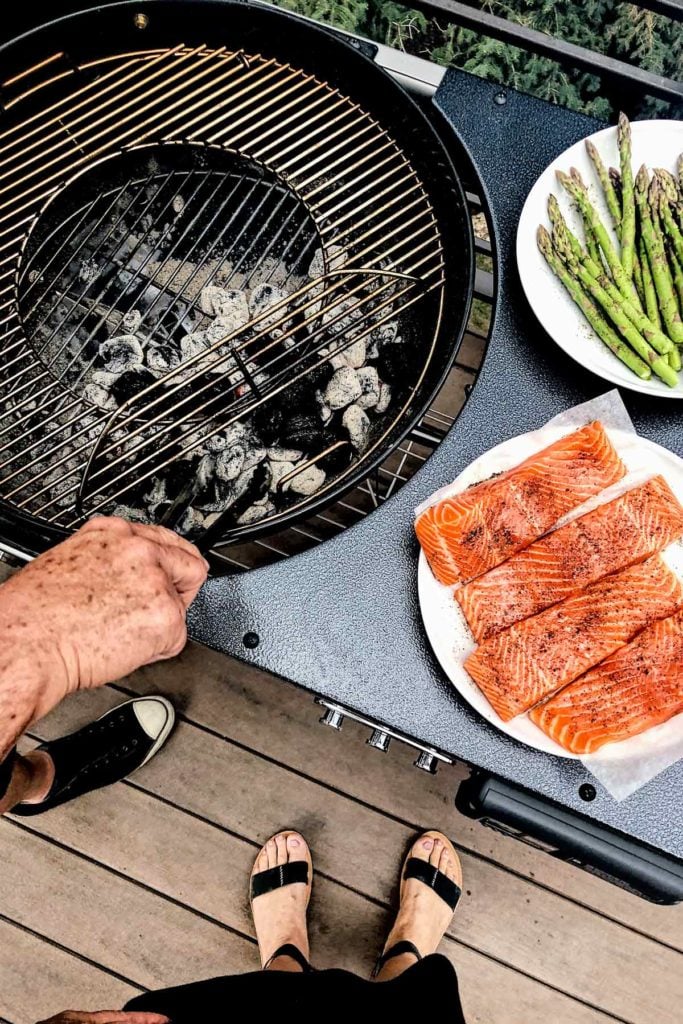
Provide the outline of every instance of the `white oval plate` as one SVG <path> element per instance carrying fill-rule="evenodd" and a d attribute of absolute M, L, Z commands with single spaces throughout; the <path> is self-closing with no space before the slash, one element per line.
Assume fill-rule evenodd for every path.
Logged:
<path fill-rule="evenodd" d="M 459 605 L 453 596 L 454 587 L 440 584 L 432 573 L 425 556 L 421 550 L 418 565 L 418 597 L 424 626 L 433 651 L 446 675 L 460 696 L 490 723 L 514 739 L 538 750 L 567 758 L 578 759 L 579 755 L 571 754 L 549 737 L 524 714 L 504 723 L 464 669 L 464 661 L 477 645 Z M 592 505 L 599 504 L 648 477 L 662 473 L 678 499 L 683 503 L 683 460 L 669 450 L 646 439 L 637 438 L 638 463 L 630 465 L 626 459 L 627 468 L 634 473 L 634 480 L 624 479 L 629 487 L 618 484 L 604 492 L 599 499 L 573 512 L 569 518 L 573 518 Z M 487 452 L 468 466 L 456 481 L 459 490 L 491 475 L 513 467 L 520 463 L 520 444 L 528 435 L 508 440 Z M 677 542 L 666 550 L 666 561 L 683 579 L 683 547 Z M 619 451 L 619 431 L 607 430 L 610 437 Z M 644 470 L 644 475 L 638 480 L 638 474 Z"/>
<path fill-rule="evenodd" d="M 525 294 L 535 314 L 547 332 L 566 353 L 586 368 L 603 378 L 625 388 L 659 397 L 683 399 L 683 375 L 678 388 L 670 388 L 653 375 L 650 381 L 642 381 L 617 359 L 594 333 L 561 284 L 550 269 L 535 243 L 538 224 L 548 225 L 547 198 L 552 191 L 557 196 L 570 228 L 583 238 L 581 216 L 573 208 L 570 199 L 554 177 L 557 169 L 567 172 L 574 165 L 589 186 L 591 197 L 605 225 L 610 226 L 609 214 L 583 139 L 568 149 L 547 167 L 529 193 L 519 220 L 516 247 L 518 269 Z M 644 163 L 651 169 L 661 166 L 675 172 L 677 158 L 683 150 L 683 121 L 653 120 L 632 122 L 632 154 L 634 173 Z M 620 167 L 615 127 L 609 127 L 590 136 L 598 149 L 606 166 Z"/>

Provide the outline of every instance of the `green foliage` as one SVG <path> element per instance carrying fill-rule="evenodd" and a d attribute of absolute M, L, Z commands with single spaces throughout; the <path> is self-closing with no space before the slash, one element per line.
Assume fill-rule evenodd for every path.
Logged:
<path fill-rule="evenodd" d="M 598 117 L 608 118 L 623 108 L 631 116 L 683 116 L 683 110 L 671 110 L 668 104 L 652 99 L 630 98 L 623 90 L 584 72 L 563 69 L 553 61 L 433 18 L 390 0 L 278 0 L 284 7 L 445 65 L 460 68 L 486 79 Z M 683 32 L 675 22 L 631 4 L 610 0 L 477 0 L 482 10 L 633 64 L 675 80 L 683 80 Z"/>

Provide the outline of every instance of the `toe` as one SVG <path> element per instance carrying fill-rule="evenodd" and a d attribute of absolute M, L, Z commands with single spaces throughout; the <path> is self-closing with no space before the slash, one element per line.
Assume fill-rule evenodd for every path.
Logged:
<path fill-rule="evenodd" d="M 285 836 L 279 833 L 275 838 L 276 852 L 276 867 L 287 863 L 288 857 L 287 844 Z"/>
<path fill-rule="evenodd" d="M 269 866 L 268 854 L 265 847 L 260 853 L 257 859 L 256 868 L 257 871 L 260 872 L 267 870 Z"/>
<path fill-rule="evenodd" d="M 289 833 L 286 838 L 286 843 L 288 855 L 288 859 L 292 861 L 307 860 L 307 846 L 305 841 L 301 835 L 297 833 Z"/>
<path fill-rule="evenodd" d="M 439 838 L 435 838 L 433 841 L 433 846 L 429 860 L 430 864 L 437 868 L 443 851 L 443 844 Z"/>
<path fill-rule="evenodd" d="M 422 836 L 414 845 L 411 850 L 411 856 L 428 862 L 433 851 L 434 841 L 431 836 Z"/>
<path fill-rule="evenodd" d="M 268 865 L 270 869 L 277 865 L 277 846 L 274 838 L 270 838 L 265 847 L 268 858 Z"/>

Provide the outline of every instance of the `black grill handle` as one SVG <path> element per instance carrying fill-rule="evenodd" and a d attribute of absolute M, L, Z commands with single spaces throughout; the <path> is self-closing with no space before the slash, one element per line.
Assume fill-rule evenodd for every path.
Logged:
<path fill-rule="evenodd" d="M 496 777 L 475 770 L 470 778 L 461 783 L 455 798 L 456 808 L 463 814 L 505 834 L 524 841 L 654 903 L 670 905 L 683 901 L 683 862 L 632 839 L 617 831 Z"/>

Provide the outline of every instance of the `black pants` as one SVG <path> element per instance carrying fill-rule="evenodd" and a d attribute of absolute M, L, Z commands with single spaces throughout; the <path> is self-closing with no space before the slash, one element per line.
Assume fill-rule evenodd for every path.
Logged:
<path fill-rule="evenodd" d="M 349 972 L 337 969 L 318 971 L 309 974 L 269 971 L 222 977 L 141 995 L 128 1003 L 125 1009 L 166 1014 L 174 1024 L 225 1024 L 242 1019 L 257 1024 L 275 1022 L 281 1019 L 296 1024 L 322 1023 L 329 1020 L 358 1024 L 389 1021 L 412 1022 L 437 1014 L 447 1024 L 465 1024 L 460 1001 L 457 976 L 452 965 L 445 957 L 435 954 L 425 958 L 391 981 L 379 983 L 365 980 Z"/>

